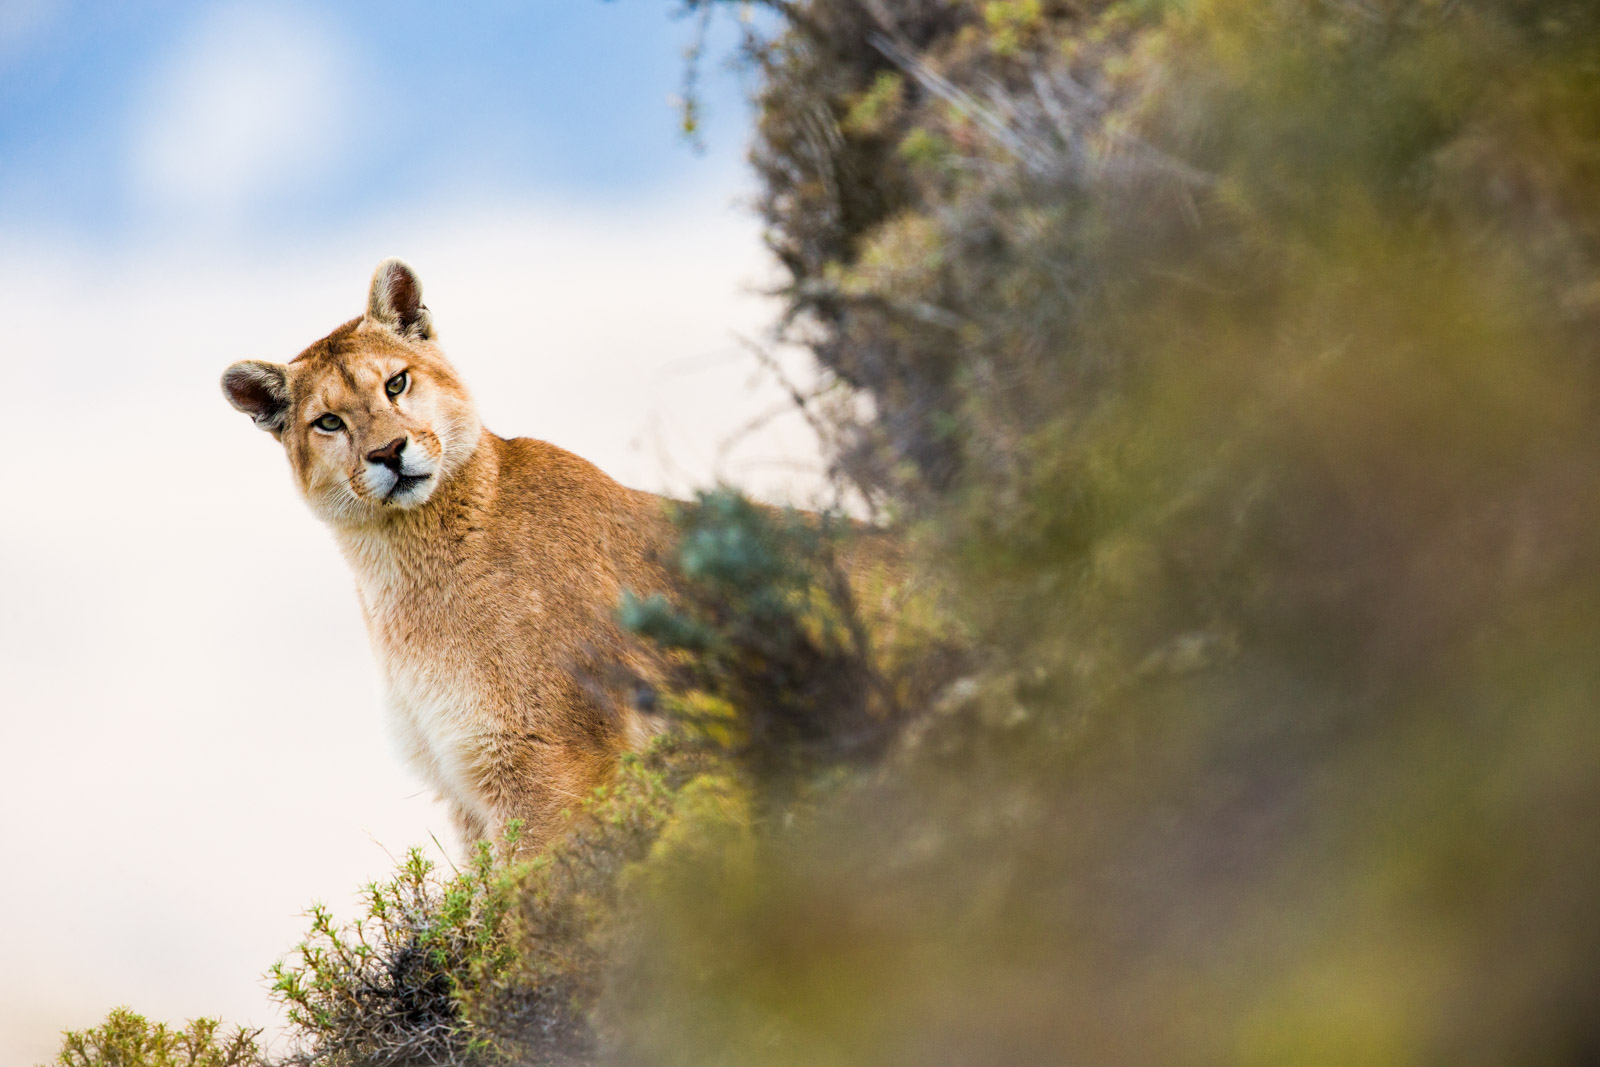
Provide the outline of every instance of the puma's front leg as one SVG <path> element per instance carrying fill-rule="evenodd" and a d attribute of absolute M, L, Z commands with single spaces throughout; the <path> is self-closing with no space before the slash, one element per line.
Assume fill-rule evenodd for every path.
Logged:
<path fill-rule="evenodd" d="M 470 860 L 474 854 L 478 842 L 487 839 L 488 824 L 479 814 L 452 800 L 448 801 L 450 817 L 460 852 L 464 859 Z"/>

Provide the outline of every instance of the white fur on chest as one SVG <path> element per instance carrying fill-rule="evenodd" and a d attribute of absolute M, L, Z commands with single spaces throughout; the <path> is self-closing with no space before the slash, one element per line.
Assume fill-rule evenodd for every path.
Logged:
<path fill-rule="evenodd" d="M 443 798 L 485 819 L 489 814 L 483 795 L 483 770 L 487 745 L 484 701 L 463 651 L 440 643 L 438 625 L 430 627 L 426 616 L 440 607 L 417 602 L 418 577 L 406 569 L 390 545 L 382 538 L 353 536 L 346 543 L 376 660 L 383 675 L 391 734 L 406 759 Z M 418 634 L 431 636 L 418 645 Z"/>
<path fill-rule="evenodd" d="M 484 746 L 480 704 L 467 682 L 452 671 L 435 669 L 416 662 L 410 656 L 384 662 L 386 694 L 391 732 L 406 759 L 446 799 L 485 818 L 489 814 L 482 797 L 480 768 Z"/>

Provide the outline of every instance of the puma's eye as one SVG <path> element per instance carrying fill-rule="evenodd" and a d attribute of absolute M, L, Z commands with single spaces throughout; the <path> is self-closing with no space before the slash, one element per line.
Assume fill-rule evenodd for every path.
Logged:
<path fill-rule="evenodd" d="M 344 427 L 344 422 L 339 416 L 329 413 L 318 418 L 313 424 L 317 429 L 332 433 L 338 431 Z"/>
<path fill-rule="evenodd" d="M 398 397 L 406 390 L 409 380 L 407 372 L 402 371 L 389 379 L 385 385 L 386 393 L 391 397 Z"/>

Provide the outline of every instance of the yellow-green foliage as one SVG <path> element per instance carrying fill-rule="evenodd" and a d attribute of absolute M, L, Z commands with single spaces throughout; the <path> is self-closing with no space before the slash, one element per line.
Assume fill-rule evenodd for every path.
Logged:
<path fill-rule="evenodd" d="M 856 134 L 870 134 L 880 133 L 903 105 L 904 93 L 904 77 L 896 72 L 884 71 L 879 73 L 871 87 L 857 97 L 841 123 L 842 128 Z"/>
<path fill-rule="evenodd" d="M 255 1040 L 260 1031 L 235 1030 L 227 1033 L 216 1020 L 199 1018 L 180 1028 L 152 1022 L 126 1008 L 114 1009 L 101 1026 L 65 1034 L 62 1048 L 55 1061 L 56 1067 L 257 1067 L 264 1062 Z"/>
<path fill-rule="evenodd" d="M 1029 37 L 1044 28 L 1042 0 L 989 0 L 983 7 L 983 16 L 990 34 L 989 46 L 997 55 L 1008 56 L 1017 53 Z"/>

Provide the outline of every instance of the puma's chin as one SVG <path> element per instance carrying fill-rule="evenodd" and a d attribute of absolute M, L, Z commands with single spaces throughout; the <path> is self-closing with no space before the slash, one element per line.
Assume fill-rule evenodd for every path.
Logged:
<path fill-rule="evenodd" d="M 353 475 L 348 483 L 351 494 L 362 501 L 373 515 L 413 509 L 425 504 L 435 493 L 441 480 L 439 464 L 431 461 L 408 470 L 404 468 L 397 470 L 371 465 Z"/>
<path fill-rule="evenodd" d="M 323 484 L 323 488 L 307 490 L 305 496 L 314 513 L 330 525 L 343 528 L 357 528 L 383 524 L 385 518 L 422 507 L 435 495 L 442 480 L 440 469 L 435 469 L 414 475 L 385 473 L 381 479 L 374 479 L 370 473 Z"/>
<path fill-rule="evenodd" d="M 384 507 L 407 510 L 421 506 L 431 498 L 439 483 L 438 471 L 432 471 L 425 474 L 410 475 L 402 474 L 397 476 L 393 484 L 379 499 Z"/>

